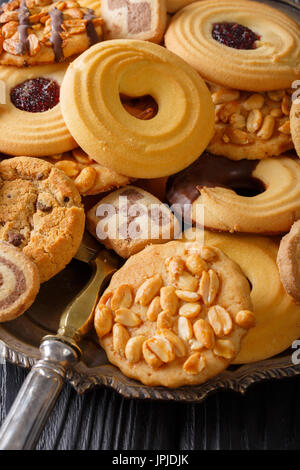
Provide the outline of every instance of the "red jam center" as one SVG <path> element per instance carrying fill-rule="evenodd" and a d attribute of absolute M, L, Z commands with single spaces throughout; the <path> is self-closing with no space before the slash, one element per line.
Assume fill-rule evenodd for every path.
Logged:
<path fill-rule="evenodd" d="M 255 42 L 261 37 L 248 28 L 242 25 L 235 23 L 214 23 L 213 26 L 212 35 L 214 39 L 220 43 L 232 48 L 239 49 L 247 49 L 247 50 L 256 48 Z"/>
<path fill-rule="evenodd" d="M 11 90 L 10 95 L 11 101 L 15 107 L 21 110 L 34 113 L 40 112 L 44 112 L 56 106 L 59 102 L 60 87 L 56 81 L 45 78 L 37 78 L 33 79 L 27 80 Z"/>

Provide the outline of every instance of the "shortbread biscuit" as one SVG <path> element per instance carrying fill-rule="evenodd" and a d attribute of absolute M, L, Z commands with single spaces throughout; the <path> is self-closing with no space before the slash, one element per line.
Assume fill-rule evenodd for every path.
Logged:
<path fill-rule="evenodd" d="M 214 154 L 228 157 L 234 160 L 249 159 L 260 159 L 281 154 L 293 148 L 290 126 L 291 89 L 266 92 L 254 93 L 224 88 L 215 85 L 211 85 L 212 98 L 215 105 L 215 134 L 207 149 Z"/>
<path fill-rule="evenodd" d="M 22 251 L 7 243 L 0 241 L 0 322 L 4 322 L 9 320 L 13 320 L 22 314 L 32 305 L 39 290 L 40 284 L 39 273 L 36 266 Z"/>
<path fill-rule="evenodd" d="M 115 191 L 102 199 L 87 213 L 87 227 L 91 234 L 107 247 L 112 249 L 122 257 L 127 258 L 140 251 L 146 246 L 153 243 L 156 244 L 173 240 L 180 231 L 179 223 L 170 210 L 155 197 L 143 189 L 133 186 L 127 186 L 125 188 Z"/>
<path fill-rule="evenodd" d="M 0 239 L 20 248 L 38 267 L 41 282 L 46 281 L 64 268 L 71 260 L 78 250 L 84 230 L 85 215 L 81 203 L 81 197 L 71 180 L 62 172 L 49 163 L 32 157 L 17 157 L 4 160 L 0 163 Z"/>
<path fill-rule="evenodd" d="M 195 160 L 206 146 L 213 135 L 214 111 L 210 94 L 204 82 L 196 71 L 179 58 L 162 47 L 146 41 L 128 40 L 111 40 L 94 46 L 84 53 L 71 64 L 65 76 L 61 91 L 61 103 L 64 119 L 71 133 L 80 147 L 101 164 L 121 174 L 135 178 L 151 178 L 167 176 L 185 167 Z M 127 112 L 122 103 L 120 94 L 130 97 L 138 97 L 153 96 L 158 106 L 158 113 L 151 119 L 138 119 Z"/>
<path fill-rule="evenodd" d="M 160 43 L 165 30 L 167 17 L 166 12 L 166 0 L 82 0 L 82 5 L 93 8 L 104 21 L 103 29 L 104 29 L 104 39 L 134 39 L 150 41 L 156 43 Z"/>
<path fill-rule="evenodd" d="M 286 291 L 299 305 L 300 301 L 300 219 L 294 223 L 289 233 L 283 237 L 280 243 L 277 260 L 281 280 Z"/>
<path fill-rule="evenodd" d="M 102 28 L 103 20 L 95 16 L 92 10 L 82 8 L 76 0 L 59 1 L 43 0 L 11 0 L 10 2 L 4 3 L 0 6 L 0 65 L 11 65 L 21 67 L 30 65 L 49 64 L 55 62 L 62 62 L 69 57 L 80 54 L 90 46 L 102 40 Z"/>
<path fill-rule="evenodd" d="M 299 159 L 286 156 L 268 158 L 263 160 L 245 160 L 235 161 L 205 152 L 193 165 L 179 173 L 170 177 L 167 184 L 167 199 L 171 205 L 177 204 L 179 208 L 197 224 L 213 230 L 233 232 L 242 232 L 266 234 L 278 234 L 288 232 L 294 221 L 300 217 L 300 164 Z M 200 209 L 204 209 L 204 216 L 202 221 Z"/>
<path fill-rule="evenodd" d="M 44 158 L 44 160 L 48 161 L 61 170 L 70 178 L 74 181 L 76 187 L 82 196 L 86 196 L 91 195 L 95 195 L 128 185 L 131 180 L 127 177 L 119 174 L 112 170 L 101 165 L 91 158 L 80 148 L 76 148 L 70 152 L 59 154 Z"/>
<path fill-rule="evenodd" d="M 289 88 L 294 80 L 298 79 L 300 74 L 300 26 L 290 17 L 274 8 L 261 3 L 244 0 L 207 0 L 191 4 L 179 11 L 173 18 L 165 35 L 165 43 L 167 48 L 181 57 L 191 65 L 207 80 L 231 88 L 252 91 L 263 91 L 278 90 Z"/>
<path fill-rule="evenodd" d="M 113 277 L 109 286 L 102 296 L 95 312 L 95 327 L 102 346 L 105 350 L 110 362 L 119 367 L 124 374 L 147 385 L 155 386 L 160 385 L 171 387 L 202 383 L 224 370 L 234 359 L 240 348 L 240 343 L 248 328 L 254 325 L 255 317 L 251 311 L 250 290 L 247 280 L 236 263 L 229 259 L 221 250 L 195 243 L 184 243 L 177 241 L 165 244 L 148 247 L 138 254 L 130 258 L 126 263 Z"/>
<path fill-rule="evenodd" d="M 204 243 L 219 248 L 234 261 L 239 264 L 244 274 L 248 279 L 251 285 L 251 298 L 253 306 L 253 310 L 256 320 L 256 326 L 250 330 L 242 342 L 241 349 L 234 362 L 240 364 L 259 361 L 275 356 L 290 347 L 294 341 L 300 337 L 300 308 L 285 291 L 281 281 L 276 261 L 280 239 L 252 235 L 224 234 L 205 231 L 204 236 Z M 186 237 L 183 241 L 195 239 L 195 229 L 185 232 Z"/>
<path fill-rule="evenodd" d="M 67 128 L 63 119 L 59 102 L 60 94 L 60 86 L 69 64 L 60 64 L 37 66 L 25 68 L 19 68 L 8 66 L 0 66 L 0 81 L 5 83 L 5 103 L 0 104 L 0 152 L 15 156 L 20 156 L 26 154 L 33 156 L 43 156 L 67 151 L 78 147 Z"/>

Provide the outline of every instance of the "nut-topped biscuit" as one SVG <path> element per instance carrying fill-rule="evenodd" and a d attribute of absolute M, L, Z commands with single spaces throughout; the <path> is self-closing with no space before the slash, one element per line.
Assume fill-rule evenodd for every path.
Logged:
<path fill-rule="evenodd" d="M 224 370 L 239 352 L 241 338 L 255 322 L 251 309 L 250 292 L 249 285 L 238 265 L 225 256 L 221 250 L 194 243 L 184 243 L 176 241 L 163 245 L 151 246 L 129 259 L 126 263 L 113 277 L 109 286 L 102 296 L 96 309 L 95 318 L 95 327 L 101 343 L 107 354 L 110 362 L 119 367 L 125 375 L 139 380 L 147 385 L 162 385 L 170 387 L 202 383 Z"/>
<path fill-rule="evenodd" d="M 112 249 L 122 257 L 127 258 L 140 251 L 149 244 L 167 242 L 175 238 L 180 231 L 180 227 L 179 223 L 171 211 L 154 196 L 141 188 L 130 185 L 111 193 L 100 200 L 87 214 L 87 228 L 90 232 L 95 237 L 108 248 Z"/>
<path fill-rule="evenodd" d="M 33 302 L 39 290 L 40 284 L 39 273 L 36 266 L 22 251 L 10 244 L 0 241 L 0 322 L 2 322 L 15 319 L 27 310 Z"/>
<path fill-rule="evenodd" d="M 20 248 L 38 267 L 41 282 L 46 281 L 64 268 L 71 260 L 79 248 L 84 228 L 85 217 L 81 202 L 81 197 L 71 180 L 62 172 L 49 163 L 32 157 L 18 157 L 4 160 L 0 164 L 0 239 Z"/>
<path fill-rule="evenodd" d="M 293 148 L 290 127 L 291 89 L 254 93 L 225 88 L 211 83 L 210 87 L 215 108 L 215 133 L 208 147 L 208 151 L 214 154 L 225 156 L 233 160 L 250 159 L 259 159 L 278 155 Z"/>
<path fill-rule="evenodd" d="M 103 20 L 95 16 L 93 11 L 83 7 L 75 0 L 60 1 L 44 0 L 12 0 L 0 6 L 0 64 L 19 66 L 34 65 L 64 61 L 66 58 L 83 53 L 88 47 L 102 40 L 102 28 Z"/>

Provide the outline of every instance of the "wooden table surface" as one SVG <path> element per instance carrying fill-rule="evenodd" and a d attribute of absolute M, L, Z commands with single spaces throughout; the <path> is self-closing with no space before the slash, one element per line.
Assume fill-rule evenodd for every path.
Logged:
<path fill-rule="evenodd" d="M 231 392 L 220 392 L 207 398 L 203 403 L 197 404 L 168 403 L 164 402 L 144 402 L 124 399 L 109 389 L 96 389 L 79 396 L 69 384 L 65 385 L 37 445 L 38 450 L 164 450 L 239 449 L 267 449 L 271 450 L 300 449 L 300 408 L 298 401 L 300 394 L 300 377 L 254 385 L 244 396 Z M 0 423 L 2 422 L 16 395 L 26 375 L 27 371 L 7 363 L 0 366 Z"/>

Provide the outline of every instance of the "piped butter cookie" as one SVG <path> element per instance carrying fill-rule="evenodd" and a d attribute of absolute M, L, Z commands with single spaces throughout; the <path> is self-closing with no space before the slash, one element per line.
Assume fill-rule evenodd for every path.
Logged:
<path fill-rule="evenodd" d="M 85 216 L 81 203 L 81 198 L 73 182 L 62 172 L 49 163 L 32 157 L 17 157 L 4 160 L 0 163 L 0 239 L 7 242 L 20 249 L 37 265 L 40 276 L 40 281 L 44 282 L 62 270 L 71 260 L 79 248 L 84 229 Z"/>
<path fill-rule="evenodd" d="M 25 312 L 32 304 L 39 290 L 40 284 L 39 273 L 36 266 L 22 251 L 7 243 L 0 241 L 0 322 L 4 322 L 9 320 L 13 320 Z"/>
<path fill-rule="evenodd" d="M 233 363 L 241 364 L 263 360 L 279 354 L 290 347 L 294 341 L 300 337 L 300 306 L 286 293 L 281 281 L 276 261 L 280 241 L 274 237 L 265 237 L 252 235 L 224 234 L 204 231 L 204 243 L 220 249 L 240 266 L 244 274 L 248 279 L 251 285 L 251 297 L 256 324 L 243 339 L 241 349 Z M 188 240 L 192 242 L 195 238 L 196 234 L 194 229 L 186 231 L 184 241 Z"/>
<path fill-rule="evenodd" d="M 78 146 L 68 130 L 62 117 L 60 103 L 60 88 L 64 76 L 68 67 L 68 63 L 19 68 L 8 66 L 0 66 L 0 82 L 5 84 L 4 103 L 0 105 L 0 152 L 10 155 L 19 156 L 26 154 L 33 156 L 43 156 L 68 151 Z"/>
<path fill-rule="evenodd" d="M 295 301 L 299 304 L 300 302 L 300 219 L 294 223 L 289 233 L 283 237 L 280 243 L 277 259 L 277 262 L 280 274 L 280 278 L 287 293 L 292 296 Z"/>
<path fill-rule="evenodd" d="M 95 329 L 110 362 L 119 367 L 124 374 L 152 386 L 160 385 L 171 387 L 202 383 L 221 372 L 233 361 L 239 350 L 241 341 L 247 331 L 256 321 L 251 311 L 250 290 L 248 282 L 237 264 L 230 260 L 221 250 L 196 243 L 184 243 L 177 241 L 165 244 L 148 247 L 138 254 L 130 258 L 126 263 L 113 277 L 109 286 L 102 296 L 96 309 L 95 318 Z"/>
<path fill-rule="evenodd" d="M 149 42 L 128 39 L 105 41 L 92 47 L 71 63 L 64 78 L 61 91 L 61 103 L 63 116 L 72 135 L 80 147 L 101 164 L 121 174 L 135 178 L 152 178 L 165 176 L 180 170 L 194 161 L 209 142 L 213 134 L 214 120 L 214 110 L 209 91 L 199 74 L 181 59 L 160 46 Z M 150 97 L 157 103 L 157 112 L 148 119 L 139 119 L 127 110 L 122 99 L 123 97 L 134 98 Z"/>
<path fill-rule="evenodd" d="M 31 65 L 47 64 L 55 62 L 62 62 L 69 57 L 80 54 L 92 45 L 102 40 L 102 28 L 103 20 L 95 16 L 93 11 L 83 7 L 75 0 L 62 1 L 42 0 L 12 0 L 0 6 L 0 65 L 12 65 L 20 67 Z"/>
<path fill-rule="evenodd" d="M 264 234 L 278 234 L 289 231 L 291 224 L 300 217 L 300 164 L 299 159 L 286 156 L 269 158 L 262 160 L 245 160 L 235 161 L 205 152 L 197 161 L 188 168 L 177 174 L 170 177 L 167 184 L 167 198 L 170 204 L 175 205 L 182 211 L 188 210 L 188 214 L 195 224 L 203 225 L 207 228 L 220 231 L 257 233 Z M 198 210 L 199 206 L 204 208 L 204 219 L 199 221 Z"/>
<path fill-rule="evenodd" d="M 165 43 L 167 48 L 181 57 L 191 65 L 207 80 L 227 87 L 241 90 L 262 91 L 278 90 L 289 88 L 294 80 L 300 77 L 300 27 L 295 21 L 285 14 L 267 5 L 246 0 L 206 0 L 191 4 L 179 11 L 173 18 L 165 35 Z"/>

